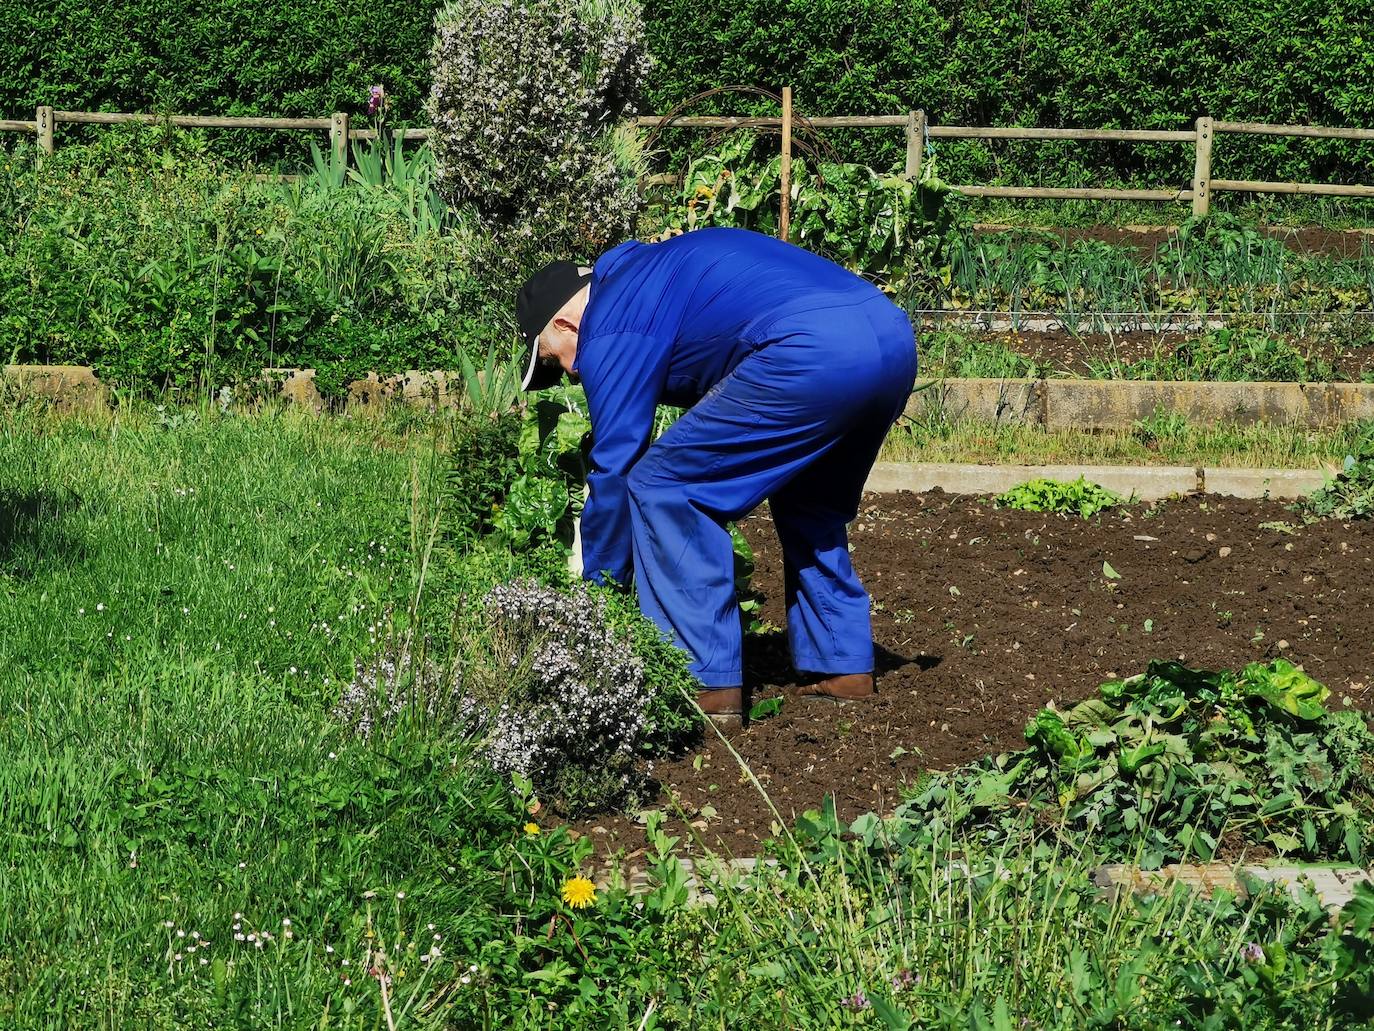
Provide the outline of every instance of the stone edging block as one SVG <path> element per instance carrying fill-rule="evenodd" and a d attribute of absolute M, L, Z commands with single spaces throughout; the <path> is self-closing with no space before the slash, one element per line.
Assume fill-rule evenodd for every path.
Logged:
<path fill-rule="evenodd" d="M 906 415 L 916 418 L 927 412 L 934 412 L 949 420 L 976 419 L 989 422 L 1040 425 L 1044 423 L 1044 381 L 1028 379 L 925 379 L 917 381 L 906 409 Z"/>
<path fill-rule="evenodd" d="M 1328 475 L 1321 470 L 1210 468 L 1202 469 L 1205 493 L 1244 498 L 1295 498 L 1308 494 L 1324 485 Z"/>
<path fill-rule="evenodd" d="M 1156 500 L 1174 495 L 1191 493 L 1200 489 L 1198 470 L 1193 467 L 1074 466 L 1060 465 L 1049 466 L 904 463 L 878 462 L 864 487 L 871 492 L 909 491 L 914 493 L 937 489 L 956 494 L 988 494 L 1001 493 L 1031 479 L 1073 480 L 1080 476 L 1127 497 L 1133 496 L 1142 500 Z"/>
<path fill-rule="evenodd" d="M 108 393 L 104 384 L 99 381 L 90 367 L 58 365 L 4 365 L 3 380 L 19 393 L 47 399 L 60 409 L 100 407 L 107 403 Z"/>
<path fill-rule="evenodd" d="M 979 464 L 876 462 L 864 490 L 879 493 L 906 491 L 917 493 L 939 489 L 952 494 L 999 494 L 1031 479 L 1074 480 L 1080 476 L 1127 497 L 1151 501 L 1182 494 L 1201 493 L 1235 497 L 1289 499 L 1303 496 L 1323 486 L 1328 476 L 1323 470 L 1158 466 L 987 465 Z"/>
<path fill-rule="evenodd" d="M 1252 887 L 1276 885 L 1297 899 L 1305 884 L 1327 909 L 1339 909 L 1354 897 L 1355 885 L 1362 882 L 1374 884 L 1374 875 L 1358 867 L 1337 867 L 1296 865 L 1240 866 L 1213 863 L 1202 865 L 1183 864 L 1167 866 L 1157 871 L 1143 871 L 1128 865 L 1116 864 L 1099 867 L 1093 874 L 1094 884 L 1107 896 L 1114 897 L 1122 893 L 1157 894 L 1179 884 L 1208 896 L 1219 890 L 1245 897 L 1249 895 Z"/>
<path fill-rule="evenodd" d="M 1048 379 L 919 379 L 905 411 L 912 418 L 933 412 L 951 420 L 968 419 L 1039 426 L 1052 430 L 1123 430 L 1153 415 L 1158 408 L 1181 415 L 1196 423 L 1286 424 L 1320 428 L 1360 419 L 1374 419 L 1374 384 L 1340 383 L 1222 383 Z M 364 406 L 393 399 L 447 408 L 458 405 L 463 389 L 460 373 L 412 370 L 384 377 L 372 373 L 347 385 L 348 406 Z M 3 375 L 23 392 L 49 398 L 62 407 L 105 403 L 109 393 L 88 366 L 6 366 Z M 314 383 L 314 369 L 263 369 L 263 382 L 278 378 L 283 397 L 318 411 L 326 406 Z"/>

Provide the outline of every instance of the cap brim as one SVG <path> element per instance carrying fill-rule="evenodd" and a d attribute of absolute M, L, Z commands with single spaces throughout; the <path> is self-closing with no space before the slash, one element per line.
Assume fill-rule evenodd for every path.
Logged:
<path fill-rule="evenodd" d="M 547 389 L 554 386 L 561 380 L 563 373 L 561 366 L 550 367 L 540 363 L 538 351 L 538 336 L 535 335 L 528 340 L 529 356 L 521 384 L 522 391 L 537 391 Z"/>

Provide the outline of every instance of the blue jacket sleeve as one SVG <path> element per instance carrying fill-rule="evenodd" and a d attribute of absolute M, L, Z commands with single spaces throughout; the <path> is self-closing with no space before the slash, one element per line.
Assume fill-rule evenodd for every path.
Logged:
<path fill-rule="evenodd" d="M 649 445 L 657 403 L 667 378 L 668 350 L 650 337 L 633 333 L 613 333 L 590 340 L 578 359 L 578 372 L 586 393 L 593 441 L 590 453 L 589 494 L 581 519 L 584 578 L 597 582 L 629 583 L 633 569 L 627 476 Z"/>

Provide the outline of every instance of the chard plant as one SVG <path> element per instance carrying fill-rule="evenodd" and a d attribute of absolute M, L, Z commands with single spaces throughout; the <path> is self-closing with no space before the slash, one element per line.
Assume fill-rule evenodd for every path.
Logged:
<path fill-rule="evenodd" d="M 1359 712 L 1327 710 L 1328 689 L 1284 659 L 1231 671 L 1192 670 L 1176 662 L 1152 662 L 1142 674 L 1103 684 L 1097 696 L 1063 711 L 1048 706 L 1026 725 L 1027 750 L 988 758 L 949 774 L 935 774 L 901 810 L 909 825 L 900 840 L 913 842 L 952 831 L 1002 839 L 1046 834 L 1065 838 L 1092 829 L 1103 855 L 1154 868 L 1166 862 L 1214 858 L 1226 848 L 1249 842 L 1298 859 L 1365 862 L 1374 830 L 1374 795 L 1369 788 L 1374 762 L 1374 735 Z"/>
<path fill-rule="evenodd" d="M 995 504 L 999 507 L 1022 511 L 1055 513 L 1064 515 L 1075 514 L 1085 519 L 1123 503 L 1121 496 L 1081 476 L 1076 480 L 1065 482 L 1042 478 L 1031 480 L 1012 488 L 995 499 Z"/>

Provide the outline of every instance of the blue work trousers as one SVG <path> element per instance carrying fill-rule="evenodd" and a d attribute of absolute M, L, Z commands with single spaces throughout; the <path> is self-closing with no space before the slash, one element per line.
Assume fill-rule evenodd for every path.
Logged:
<path fill-rule="evenodd" d="M 767 329 L 767 342 L 749 355 L 647 450 L 628 475 L 635 575 L 642 611 L 691 655 L 693 673 L 706 688 L 742 685 L 742 638 L 733 574 L 733 549 L 726 526 L 768 499 L 784 556 L 788 634 L 796 669 L 831 674 L 871 672 L 874 661 L 868 596 L 851 564 L 846 525 L 856 517 L 863 486 L 886 435 L 908 400 L 918 366 L 912 326 L 904 313 L 881 296 L 869 295 L 850 303 L 789 315 Z"/>

